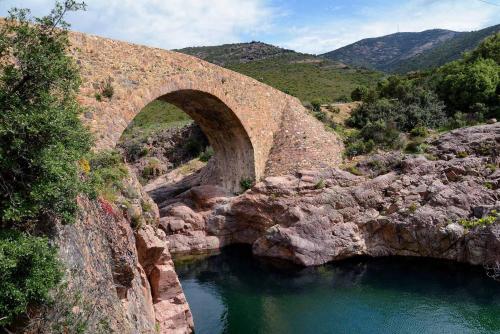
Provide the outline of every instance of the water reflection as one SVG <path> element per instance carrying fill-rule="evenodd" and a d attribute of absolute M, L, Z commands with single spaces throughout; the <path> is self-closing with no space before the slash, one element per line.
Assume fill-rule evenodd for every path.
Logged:
<path fill-rule="evenodd" d="M 445 261 L 409 258 L 354 259 L 313 268 L 301 268 L 288 263 L 264 260 L 252 257 L 250 247 L 238 246 L 226 249 L 219 255 L 188 263 L 178 263 L 176 267 L 195 318 L 196 333 L 214 334 L 219 333 L 430 333 L 500 333 L 500 284 L 486 277 L 481 269 Z"/>

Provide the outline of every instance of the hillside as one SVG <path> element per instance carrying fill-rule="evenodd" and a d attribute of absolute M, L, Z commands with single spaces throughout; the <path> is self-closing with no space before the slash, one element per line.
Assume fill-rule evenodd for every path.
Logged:
<path fill-rule="evenodd" d="M 182 49 L 176 51 L 194 56 L 246 75 L 299 98 L 303 101 L 319 100 L 327 102 L 345 99 L 357 85 L 373 86 L 383 75 L 371 70 L 350 68 L 343 63 L 312 55 L 300 53 L 259 42 L 228 44 L 219 46 L 199 47 L 194 47 Z"/>
<path fill-rule="evenodd" d="M 493 33 L 500 31 L 500 24 L 477 31 L 468 32 L 460 34 L 453 38 L 442 43 L 434 48 L 428 50 L 410 59 L 404 60 L 393 66 L 392 71 L 394 72 L 401 73 L 437 67 L 443 65 L 448 62 L 458 59 L 463 52 L 469 51 L 475 49 L 482 40 Z"/>
<path fill-rule="evenodd" d="M 457 32 L 448 30 L 436 29 L 419 32 L 406 32 L 393 34 L 376 38 L 364 39 L 336 50 L 323 54 L 323 57 L 355 66 L 360 66 L 387 72 L 405 72 L 430 68 L 439 66 L 456 59 L 465 51 L 473 49 L 487 36 L 499 30 L 500 24 L 477 31 L 467 32 Z"/>
<path fill-rule="evenodd" d="M 253 61 L 266 59 L 283 55 L 300 55 L 304 57 L 309 56 L 296 53 L 296 52 L 260 42 L 253 42 L 247 43 L 225 44 L 224 45 L 216 46 L 191 47 L 175 50 L 175 51 L 191 55 L 196 57 L 221 66 L 225 66 L 229 64 L 240 63 L 245 63 Z"/>
<path fill-rule="evenodd" d="M 349 96 L 353 89 L 360 85 L 369 86 L 375 85 L 383 76 L 380 72 L 376 72 L 371 70 L 350 68 L 340 63 L 318 58 L 303 60 L 291 60 L 287 54 L 279 57 L 257 61 L 228 66 L 228 68 L 256 79 L 289 94 L 297 97 L 302 101 L 308 101 L 319 100 L 325 102 L 329 102 L 341 100 L 349 100 Z"/>
<path fill-rule="evenodd" d="M 364 39 L 336 50 L 321 55 L 329 59 L 343 62 L 355 66 L 360 66 L 385 71 L 390 71 L 394 65 L 401 61 L 411 58 L 419 54 L 459 35 L 461 33 L 447 30 L 436 29 L 420 32 L 403 32 L 375 38 Z"/>

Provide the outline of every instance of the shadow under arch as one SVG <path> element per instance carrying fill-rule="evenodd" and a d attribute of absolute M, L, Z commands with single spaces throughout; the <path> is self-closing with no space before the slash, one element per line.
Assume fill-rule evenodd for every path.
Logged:
<path fill-rule="evenodd" d="M 219 185 L 228 190 L 235 192 L 240 190 L 241 179 L 248 179 L 255 180 L 256 175 L 254 149 L 249 136 L 243 125 L 237 116 L 225 103 L 215 96 L 203 91 L 191 89 L 179 89 L 156 98 L 172 104 L 186 112 L 200 127 L 208 139 L 214 150 L 214 156 L 202 172 L 201 183 Z"/>

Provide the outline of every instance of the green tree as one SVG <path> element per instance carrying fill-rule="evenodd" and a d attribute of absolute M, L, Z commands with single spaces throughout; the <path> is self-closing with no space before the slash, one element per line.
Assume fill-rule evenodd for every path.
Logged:
<path fill-rule="evenodd" d="M 374 123 L 381 121 L 393 124 L 401 131 L 411 131 L 415 126 L 437 127 L 441 126 L 446 120 L 444 109 L 444 105 L 437 97 L 435 93 L 407 79 L 394 76 L 380 83 L 377 87 L 377 92 L 366 95 L 378 96 L 378 98 L 365 98 L 362 105 L 355 109 L 348 120 L 348 125 L 361 129 L 369 123 Z"/>
<path fill-rule="evenodd" d="M 29 305 L 35 306 L 49 301 L 49 292 L 60 280 L 62 276 L 59 263 L 56 258 L 56 249 L 50 246 L 46 238 L 28 236 L 16 231 L 10 230 L 0 230 L 0 326 L 8 325 L 26 312 Z"/>
<path fill-rule="evenodd" d="M 368 87 L 364 86 L 357 86 L 351 93 L 351 97 L 352 101 L 362 101 L 367 94 L 369 90 Z"/>
<path fill-rule="evenodd" d="M 79 177 L 77 161 L 91 148 L 91 138 L 89 132 L 80 122 L 79 115 L 82 111 L 75 98 L 80 82 L 77 68 L 67 51 L 69 45 L 67 23 L 62 19 L 68 11 L 84 9 L 85 4 L 67 0 L 62 3 L 58 2 L 50 14 L 41 18 L 32 18 L 28 9 L 12 9 L 9 16 L 0 28 L 0 225 L 4 227 L 20 226 L 27 227 L 27 223 L 58 219 L 70 223 L 74 218 L 77 209 L 76 196 L 82 190 L 83 184 Z"/>
<path fill-rule="evenodd" d="M 455 111 L 472 112 L 471 107 L 478 103 L 482 103 L 486 105 L 495 105 L 498 101 L 498 86 L 500 82 L 500 67 L 493 59 L 487 59 L 479 58 L 472 62 L 456 61 L 442 67 L 439 71 L 439 78 L 436 87 L 438 94 L 445 102 L 452 114 Z"/>
<path fill-rule="evenodd" d="M 485 39 L 474 51 L 464 55 L 462 59 L 442 66 L 429 80 L 430 84 L 436 91 L 442 100 L 446 103 L 448 115 L 452 116 L 458 112 L 466 113 L 478 116 L 489 113 L 490 116 L 499 116 L 494 113 L 499 111 L 500 99 L 500 33 L 497 33 Z"/>
<path fill-rule="evenodd" d="M 491 59 L 500 65 L 500 32 L 496 32 L 498 33 L 492 35 L 487 38 L 472 52 L 468 55 L 464 56 L 468 62 L 476 60 L 480 58 L 485 59 Z"/>

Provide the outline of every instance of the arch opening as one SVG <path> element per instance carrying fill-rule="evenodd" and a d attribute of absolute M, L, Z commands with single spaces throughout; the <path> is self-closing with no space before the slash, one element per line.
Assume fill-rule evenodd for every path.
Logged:
<path fill-rule="evenodd" d="M 194 126 L 188 131 L 182 131 L 184 145 L 188 145 L 191 136 L 198 135 L 197 142 L 206 145 L 204 136 L 208 139 L 208 143 L 213 149 L 213 155 L 199 173 L 200 183 L 218 185 L 232 192 L 237 192 L 241 190 L 241 181 L 245 179 L 254 180 L 256 176 L 253 145 L 243 125 L 235 114 L 223 101 L 211 94 L 198 90 L 185 89 L 174 91 L 158 97 L 154 102 L 163 102 L 163 106 L 170 104 L 185 112 L 203 132 L 201 140 L 198 134 L 193 133 Z M 175 115 L 181 120 L 180 125 L 189 125 L 189 118 Z"/>

